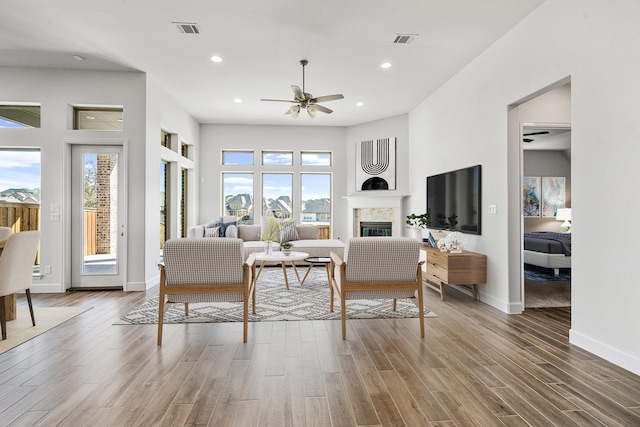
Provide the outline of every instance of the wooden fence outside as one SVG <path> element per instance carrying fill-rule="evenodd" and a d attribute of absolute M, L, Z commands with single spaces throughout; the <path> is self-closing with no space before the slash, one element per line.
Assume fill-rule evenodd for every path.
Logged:
<path fill-rule="evenodd" d="M 10 227 L 13 233 L 23 231 L 40 230 L 40 204 L 8 203 L 0 202 L 0 226 Z"/>
<path fill-rule="evenodd" d="M 97 209 L 93 208 L 85 208 L 84 211 L 84 256 L 93 255 L 97 253 Z"/>
<path fill-rule="evenodd" d="M 40 204 L 10 203 L 0 202 L 0 226 L 10 227 L 13 233 L 24 231 L 40 230 Z M 39 248 L 36 257 L 36 264 L 39 264 Z"/>
<path fill-rule="evenodd" d="M 0 226 L 10 227 L 13 233 L 24 231 L 36 230 L 40 230 L 40 204 L 8 203 L 0 203 Z M 93 255 L 97 253 L 96 249 L 97 233 L 96 223 L 97 213 L 96 209 L 91 209 L 87 208 L 84 214 L 85 237 L 84 248 L 84 255 Z"/>

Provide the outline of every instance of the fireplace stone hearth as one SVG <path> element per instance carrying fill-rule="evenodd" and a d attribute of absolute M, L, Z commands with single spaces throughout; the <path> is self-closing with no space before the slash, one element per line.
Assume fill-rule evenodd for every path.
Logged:
<path fill-rule="evenodd" d="M 399 237 L 403 235 L 402 231 L 404 223 L 403 209 L 402 202 L 405 196 L 384 196 L 379 195 L 375 196 L 350 196 L 346 197 L 349 204 L 349 218 L 350 216 L 348 235 L 351 237 L 361 237 L 361 222 L 384 222 L 391 223 L 391 227 L 390 236 Z"/>

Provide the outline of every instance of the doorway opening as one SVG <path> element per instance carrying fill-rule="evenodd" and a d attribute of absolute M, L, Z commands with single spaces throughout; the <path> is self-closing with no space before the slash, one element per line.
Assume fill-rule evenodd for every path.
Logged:
<path fill-rule="evenodd" d="M 522 127 L 522 163 L 523 201 L 522 205 L 523 227 L 523 286 L 524 308 L 566 307 L 571 305 L 571 236 L 569 222 L 571 210 L 571 128 L 569 124 L 547 124 L 525 123 Z"/>
<path fill-rule="evenodd" d="M 124 205 L 126 188 L 124 184 L 123 150 L 121 145 L 100 146 L 96 145 L 72 145 L 72 159 L 71 175 L 72 187 L 72 261 L 71 288 L 75 290 L 85 288 L 92 289 L 101 288 L 124 289 L 126 256 L 124 256 L 125 244 L 124 221 L 126 210 Z"/>

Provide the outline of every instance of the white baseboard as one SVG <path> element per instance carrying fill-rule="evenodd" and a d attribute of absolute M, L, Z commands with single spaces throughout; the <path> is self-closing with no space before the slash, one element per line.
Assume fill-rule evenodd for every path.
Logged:
<path fill-rule="evenodd" d="M 127 282 L 125 291 L 145 291 L 159 284 L 160 276 L 158 275 L 144 282 Z"/>
<path fill-rule="evenodd" d="M 126 286 L 125 291 L 146 291 L 148 288 L 146 282 L 127 282 Z"/>
<path fill-rule="evenodd" d="M 570 343 L 575 345 L 625 369 L 637 375 L 640 375 L 640 359 L 637 357 L 626 353 L 599 341 L 591 338 L 581 333 L 571 329 L 569 335 L 569 339 Z"/>
<path fill-rule="evenodd" d="M 62 293 L 66 292 L 66 290 L 61 283 L 40 283 L 38 279 L 38 281 L 34 281 L 30 289 L 32 293 Z"/>
<path fill-rule="evenodd" d="M 505 313 L 510 314 L 521 314 L 524 310 L 523 306 L 521 302 L 514 303 L 510 303 L 502 300 L 497 299 L 491 296 L 487 295 L 483 293 L 479 289 L 478 295 L 478 299 L 482 302 Z M 471 292 L 467 290 L 470 296 Z"/>

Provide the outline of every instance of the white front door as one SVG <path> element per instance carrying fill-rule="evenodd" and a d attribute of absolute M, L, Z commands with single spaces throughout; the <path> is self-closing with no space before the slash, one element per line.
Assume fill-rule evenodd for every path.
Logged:
<path fill-rule="evenodd" d="M 72 284 L 72 288 L 124 288 L 125 272 L 125 257 L 123 251 L 125 247 L 125 196 L 123 150 L 121 145 L 72 145 Z"/>

